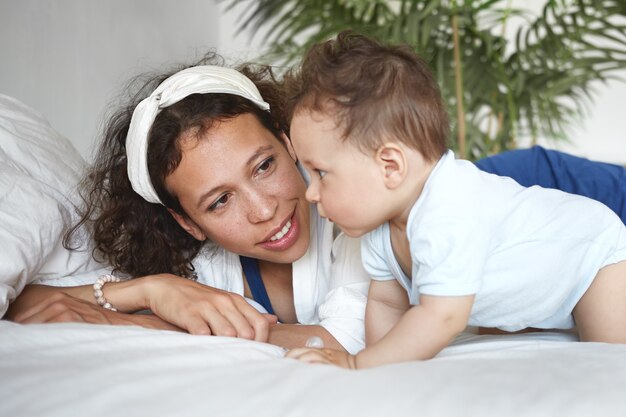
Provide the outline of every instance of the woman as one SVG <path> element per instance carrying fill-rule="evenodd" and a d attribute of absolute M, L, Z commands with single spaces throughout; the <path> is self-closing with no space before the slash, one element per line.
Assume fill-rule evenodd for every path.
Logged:
<path fill-rule="evenodd" d="M 310 336 L 320 336 L 327 347 L 343 348 L 352 353 L 363 348 L 363 315 L 368 282 L 360 263 L 359 242 L 341 235 L 334 237 L 332 225 L 304 201 L 305 183 L 297 168 L 295 154 L 285 133 L 288 124 L 283 120 L 279 90 L 269 68 L 245 66 L 236 71 L 217 66 L 198 66 L 149 82 L 129 105 L 111 118 L 94 167 L 85 182 L 87 209 L 82 220 L 91 224 L 97 251 L 117 272 L 138 278 L 117 283 L 101 279 L 99 301 L 110 303 L 117 311 L 99 306 L 92 284 L 96 276 L 62 278 L 55 284 L 75 287 L 28 286 L 12 305 L 6 317 L 21 322 L 85 321 L 95 323 L 132 324 L 165 329 L 183 329 L 191 333 L 235 336 L 273 343 L 289 348 L 302 346 Z M 524 167 L 506 170 L 508 164 L 500 164 L 500 175 L 524 175 Z M 246 300 L 263 304 L 258 310 L 273 312 L 273 316 L 260 314 Z M 154 315 L 129 313 L 150 308 Z"/>
<path fill-rule="evenodd" d="M 93 322 L 133 323 L 162 328 L 178 327 L 195 334 L 212 334 L 242 337 L 286 346 L 301 346 L 309 336 L 320 336 L 325 344 L 357 351 L 363 344 L 362 318 L 368 280 L 360 268 L 358 243 L 341 236 L 334 240 L 332 223 L 319 217 L 304 199 L 305 182 L 297 166 L 281 115 L 278 91 L 269 68 L 242 67 L 240 71 L 213 65 L 198 65 L 159 79 L 148 97 L 141 96 L 110 120 L 96 163 L 86 182 L 87 209 L 82 220 L 92 223 L 96 250 L 117 273 L 142 277 L 117 283 L 105 275 L 95 290 L 90 284 L 60 289 L 30 285 L 12 305 L 7 317 L 23 322 L 82 320 Z M 270 315 L 260 313 L 242 297 L 258 301 Z M 155 316 L 136 317 L 126 314 L 149 308 Z M 66 278 L 60 285 L 79 283 Z M 85 283 L 91 283 L 96 277 L 87 277 Z M 117 310 L 101 309 L 100 304 Z"/>

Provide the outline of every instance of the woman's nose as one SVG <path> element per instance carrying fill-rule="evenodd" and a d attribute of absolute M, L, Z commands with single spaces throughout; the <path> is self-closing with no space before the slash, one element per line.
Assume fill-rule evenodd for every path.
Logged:
<path fill-rule="evenodd" d="M 251 223 L 260 223 L 272 219 L 276 213 L 278 205 L 278 201 L 273 195 L 260 192 L 251 192 L 248 197 L 248 218 Z"/>

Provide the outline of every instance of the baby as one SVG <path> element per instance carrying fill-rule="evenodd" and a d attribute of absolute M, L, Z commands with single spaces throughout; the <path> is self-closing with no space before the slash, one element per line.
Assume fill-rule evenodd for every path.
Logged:
<path fill-rule="evenodd" d="M 298 157 L 312 178 L 306 194 L 308 200 L 317 204 L 319 213 L 333 221 L 349 236 L 362 236 L 362 262 L 372 278 L 366 311 L 366 348 L 355 355 L 329 349 L 292 349 L 286 356 L 310 362 L 331 363 L 348 368 L 364 368 L 397 362 L 432 358 L 469 325 L 515 331 L 526 328 L 567 329 L 576 326 L 582 341 L 626 343 L 626 228 L 614 212 L 594 200 L 540 187 L 524 188 L 511 179 L 482 172 L 470 162 L 457 159 L 447 147 L 448 119 L 439 89 L 426 64 L 409 47 L 386 45 L 353 33 L 343 32 L 336 39 L 314 46 L 306 56 L 300 70 L 286 76 L 291 122 L 291 138 Z"/>

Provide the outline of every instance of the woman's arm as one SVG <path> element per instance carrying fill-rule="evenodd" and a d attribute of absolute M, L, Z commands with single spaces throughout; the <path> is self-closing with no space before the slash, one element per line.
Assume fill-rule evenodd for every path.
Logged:
<path fill-rule="evenodd" d="M 270 326 L 268 342 L 269 343 L 283 347 L 287 349 L 291 349 L 305 346 L 308 339 L 314 336 L 320 337 L 324 343 L 324 347 L 345 351 L 344 347 L 324 328 L 319 325 L 282 324 L 275 324 Z"/>
<path fill-rule="evenodd" d="M 10 307 L 5 317 L 10 320 L 25 324 L 36 323 L 81 322 L 97 324 L 132 325 L 155 329 L 182 331 L 179 327 L 173 325 L 153 315 L 145 314 L 130 314 L 112 311 L 66 293 L 62 292 L 63 288 L 49 287 L 38 285 L 30 285 L 25 288 L 22 294 Z M 32 304 L 33 300 L 41 300 L 37 304 Z"/>
<path fill-rule="evenodd" d="M 122 312 L 115 312 L 103 308 L 95 304 L 92 286 L 70 287 L 55 287 L 40 285 L 29 285 L 10 306 L 5 318 L 22 323 L 83 322 L 98 324 L 133 325 L 158 329 L 184 331 L 179 327 L 174 325 L 152 314 L 130 314 Z M 319 325 L 273 324 L 269 326 L 268 343 L 288 348 L 302 347 L 311 336 L 321 337 L 326 347 L 337 349 L 343 349 L 341 345 L 329 332 Z M 104 287 L 109 297 L 108 287 L 122 287 L 111 283 Z M 110 300 L 116 296 L 112 293 Z"/>
<path fill-rule="evenodd" d="M 82 299 L 80 295 L 83 291 L 81 288 L 87 288 L 92 286 L 72 287 L 57 287 L 32 284 L 26 286 L 14 301 L 10 305 L 4 317 L 6 319 L 18 322 L 25 322 L 32 316 L 38 313 L 49 305 L 51 300 L 54 298 L 52 302 L 61 301 L 67 297 Z"/>
<path fill-rule="evenodd" d="M 259 341 L 267 341 L 270 324 L 275 322 L 275 317 L 259 313 L 239 295 L 216 289 L 174 275 L 162 274 L 137 278 L 117 283 L 109 283 L 104 288 L 105 297 L 120 313 L 130 313 L 141 310 L 148 309 L 165 322 L 188 331 L 193 334 L 209 334 L 247 338 Z M 59 293 L 91 304 L 98 309 L 105 310 L 96 304 L 92 286 L 64 287 L 49 287 L 37 285 L 31 285 L 25 289 L 10 307 L 7 317 L 17 321 L 24 321 L 38 319 L 46 321 L 60 308 L 58 304 L 71 303 L 62 297 L 51 302 L 53 295 Z M 145 322 L 144 318 L 136 322 Z"/>

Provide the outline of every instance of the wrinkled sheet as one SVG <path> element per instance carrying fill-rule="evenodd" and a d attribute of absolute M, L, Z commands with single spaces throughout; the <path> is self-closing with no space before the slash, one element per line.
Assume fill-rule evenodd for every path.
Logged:
<path fill-rule="evenodd" d="M 310 365 L 283 358 L 283 349 L 271 345 L 232 338 L 199 336 L 127 326 L 103 326 L 73 323 L 42 325 L 21 325 L 0 321 L 0 416 L 272 416 L 569 416 L 626 416 L 626 346 L 575 342 L 570 335 L 551 333 L 493 336 L 462 335 L 436 358 L 428 361 L 397 364 L 367 370 L 349 371 L 325 365 Z"/>

